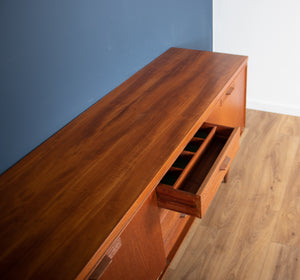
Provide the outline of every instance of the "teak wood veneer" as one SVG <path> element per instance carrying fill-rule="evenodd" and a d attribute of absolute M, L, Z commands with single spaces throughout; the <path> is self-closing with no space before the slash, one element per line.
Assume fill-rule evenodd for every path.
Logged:
<path fill-rule="evenodd" d="M 0 176 L 0 279 L 157 279 L 166 268 L 195 218 L 203 216 L 219 186 L 226 174 L 238 148 L 239 136 L 245 125 L 245 106 L 247 57 L 178 48 L 171 48 L 104 97 Z"/>

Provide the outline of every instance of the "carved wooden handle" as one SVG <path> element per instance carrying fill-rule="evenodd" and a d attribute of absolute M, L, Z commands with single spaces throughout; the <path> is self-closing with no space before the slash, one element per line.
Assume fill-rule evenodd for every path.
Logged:
<path fill-rule="evenodd" d="M 106 253 L 106 254 L 97 266 L 90 277 L 89 276 L 89 280 L 99 280 L 112 261 L 112 259 L 122 245 L 121 239 L 122 238 L 118 237 L 111 246 Z"/>
<path fill-rule="evenodd" d="M 226 93 L 226 95 L 231 95 L 232 91 L 233 93 L 234 88 L 235 87 L 231 86 Z"/>
<path fill-rule="evenodd" d="M 231 158 L 227 156 L 226 156 L 222 163 L 223 164 L 221 164 L 219 169 L 222 170 L 227 170 L 228 167 L 231 160 Z"/>

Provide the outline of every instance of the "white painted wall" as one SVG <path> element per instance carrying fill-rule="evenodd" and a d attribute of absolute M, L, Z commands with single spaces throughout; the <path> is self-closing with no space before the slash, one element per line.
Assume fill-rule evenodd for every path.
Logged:
<path fill-rule="evenodd" d="M 248 72 L 247 107 L 255 109 L 300 116 L 300 0 L 295 0 L 213 0 L 213 51 L 249 55 Z"/>

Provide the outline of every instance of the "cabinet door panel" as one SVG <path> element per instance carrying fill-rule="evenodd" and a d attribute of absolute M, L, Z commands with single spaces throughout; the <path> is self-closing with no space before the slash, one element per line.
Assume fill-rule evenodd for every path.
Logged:
<path fill-rule="evenodd" d="M 153 193 L 138 211 L 118 239 L 114 241 L 102 260 L 109 259 L 105 266 L 100 273 L 103 275 L 98 279 L 105 280 L 113 280 L 126 279 L 130 280 L 143 279 L 157 279 L 164 268 L 166 264 L 165 255 L 159 218 L 159 214 L 156 199 L 155 193 Z"/>

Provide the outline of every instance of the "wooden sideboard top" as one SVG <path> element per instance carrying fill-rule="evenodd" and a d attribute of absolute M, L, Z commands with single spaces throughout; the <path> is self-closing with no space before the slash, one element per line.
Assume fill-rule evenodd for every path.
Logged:
<path fill-rule="evenodd" d="M 217 99 L 238 72 L 247 62 L 247 57 L 176 48 L 171 48 L 84 112 L 0 176 L 0 279 L 75 279 L 88 262 L 92 266 L 91 258 L 102 254 L 151 191 L 194 132 L 204 122 L 204 116 L 208 114 L 216 103 Z M 86 273 L 83 269 L 82 276 Z"/>

